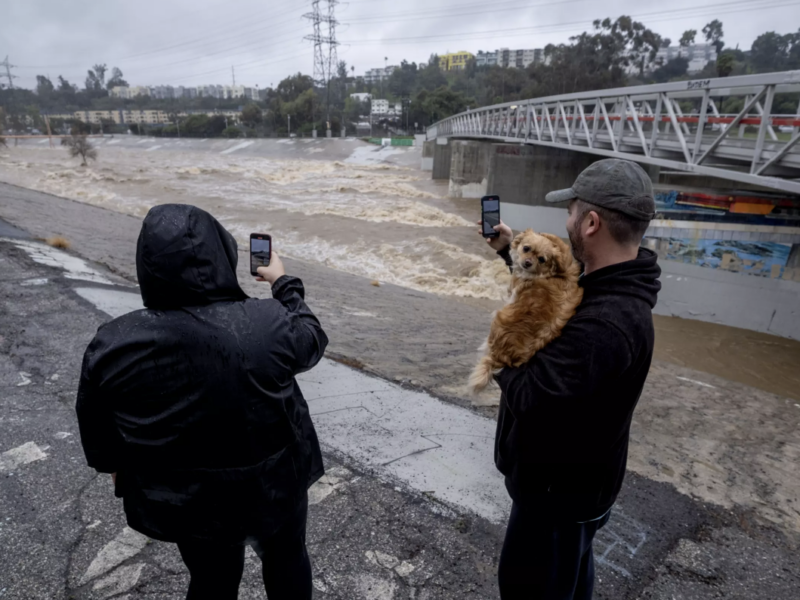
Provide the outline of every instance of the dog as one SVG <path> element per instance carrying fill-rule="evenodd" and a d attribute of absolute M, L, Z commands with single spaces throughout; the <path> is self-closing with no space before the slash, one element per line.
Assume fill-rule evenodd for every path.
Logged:
<path fill-rule="evenodd" d="M 511 245 L 511 256 L 513 260 L 512 279 L 509 288 L 509 299 L 505 307 L 495 314 L 487 341 L 482 347 L 485 353 L 471 374 L 469 385 L 474 393 L 483 389 L 493 380 L 494 374 L 505 367 L 517 367 L 528 362 L 536 353 L 559 336 L 567 322 L 574 314 L 583 297 L 583 290 L 579 285 L 580 267 L 573 257 L 568 245 L 555 235 L 535 232 L 529 229 L 516 236 Z"/>

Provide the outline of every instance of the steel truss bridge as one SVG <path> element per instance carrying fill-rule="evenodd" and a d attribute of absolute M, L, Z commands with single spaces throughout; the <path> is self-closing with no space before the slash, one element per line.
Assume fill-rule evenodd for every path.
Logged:
<path fill-rule="evenodd" d="M 800 70 L 768 74 L 697 80 L 578 93 L 510 102 L 467 111 L 442 120 L 428 128 L 427 138 L 465 138 L 537 145 L 626 159 L 680 171 L 723 178 L 732 181 L 758 185 L 800 195 Z M 793 108 L 789 115 L 775 113 L 776 100 L 785 108 L 787 101 Z M 719 111 L 732 105 L 742 108 L 737 113 Z"/>

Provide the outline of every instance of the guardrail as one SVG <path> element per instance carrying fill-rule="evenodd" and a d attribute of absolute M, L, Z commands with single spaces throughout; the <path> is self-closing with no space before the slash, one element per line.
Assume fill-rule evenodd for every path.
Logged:
<path fill-rule="evenodd" d="M 800 102 L 797 97 L 781 95 L 800 93 L 800 70 L 758 75 L 697 80 L 578 93 L 512 102 L 475 109 L 445 119 L 428 128 L 427 140 L 443 137 L 471 138 L 540 145 L 632 160 L 682 171 L 708 175 L 800 194 Z M 776 97 L 784 108 L 788 102 L 794 112 L 781 114 L 775 113 Z M 738 112 L 721 113 L 719 108 L 739 104 Z"/>

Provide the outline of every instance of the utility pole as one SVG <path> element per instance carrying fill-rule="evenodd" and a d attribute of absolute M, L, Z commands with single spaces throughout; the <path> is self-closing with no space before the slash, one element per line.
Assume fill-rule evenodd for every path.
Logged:
<path fill-rule="evenodd" d="M 287 137 L 291 137 L 291 115 L 288 115 L 287 113 Z"/>
<path fill-rule="evenodd" d="M 234 66 L 232 66 L 232 87 L 234 88 L 236 87 L 235 78 L 235 73 Z"/>
<path fill-rule="evenodd" d="M 314 42 L 314 64 L 313 75 L 315 82 L 318 86 L 326 88 L 326 105 L 327 121 L 330 121 L 330 80 L 338 64 L 336 29 L 338 22 L 335 17 L 335 8 L 340 0 L 312 0 L 312 12 L 305 14 L 303 18 L 310 20 L 313 27 L 313 34 L 304 37 L 304 39 Z M 327 5 L 327 10 L 323 12 L 319 5 L 324 1 Z M 327 24 L 327 35 L 323 34 L 323 24 Z M 327 45 L 327 57 L 324 51 Z"/>
<path fill-rule="evenodd" d="M 16 65 L 10 65 L 8 55 L 5 59 L 0 65 L 0 66 L 4 66 L 6 71 L 6 75 L 5 75 L 8 80 L 8 85 L 9 89 L 14 89 L 13 80 L 16 76 L 11 74 L 11 68 L 16 67 Z"/>

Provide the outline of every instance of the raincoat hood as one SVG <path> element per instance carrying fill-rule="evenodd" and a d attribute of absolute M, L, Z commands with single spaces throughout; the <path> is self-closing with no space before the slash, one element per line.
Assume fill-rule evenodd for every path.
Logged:
<path fill-rule="evenodd" d="M 238 258 L 237 244 L 232 235 L 210 214 L 194 206 L 177 204 L 167 204 L 152 208 L 145 217 L 138 240 L 136 260 L 138 280 L 144 305 L 152 309 L 166 309 L 207 305 L 215 302 L 244 300 L 248 298 L 239 285 L 236 274 Z"/>

